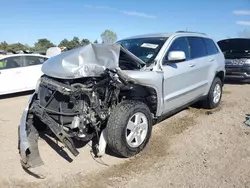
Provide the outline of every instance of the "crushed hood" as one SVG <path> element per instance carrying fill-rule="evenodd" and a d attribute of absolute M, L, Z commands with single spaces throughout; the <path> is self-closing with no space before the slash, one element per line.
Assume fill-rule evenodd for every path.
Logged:
<path fill-rule="evenodd" d="M 53 77 L 65 79 L 72 79 L 76 78 L 97 76 L 101 74 L 106 68 L 110 69 L 114 69 L 119 67 L 119 58 L 121 54 L 124 54 L 131 59 L 131 62 L 136 63 L 141 65 L 145 65 L 145 62 L 144 62 L 132 54 L 132 53 L 125 49 L 119 44 L 94 44 L 92 43 L 85 46 L 79 47 L 59 54 L 48 59 L 42 66 L 42 72 L 47 75 Z"/>

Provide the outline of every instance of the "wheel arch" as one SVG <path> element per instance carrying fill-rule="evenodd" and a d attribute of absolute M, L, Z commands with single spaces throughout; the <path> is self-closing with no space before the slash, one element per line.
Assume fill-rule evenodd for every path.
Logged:
<path fill-rule="evenodd" d="M 215 75 L 215 77 L 221 78 L 220 79 L 222 83 L 222 87 L 224 84 L 225 76 L 225 72 L 221 70 L 222 71 L 217 71 Z"/>
<path fill-rule="evenodd" d="M 120 98 L 128 100 L 138 100 L 143 102 L 147 105 L 150 110 L 150 111 L 155 117 L 157 113 L 158 101 L 158 97 L 156 89 L 155 89 L 152 87 L 141 85 L 133 84 L 131 87 L 121 90 L 120 94 Z"/>

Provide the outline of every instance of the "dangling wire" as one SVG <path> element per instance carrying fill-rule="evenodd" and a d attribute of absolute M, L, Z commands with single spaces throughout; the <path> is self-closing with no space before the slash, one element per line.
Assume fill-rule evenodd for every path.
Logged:
<path fill-rule="evenodd" d="M 91 148 L 90 153 L 90 154 L 93 159 L 94 160 L 98 163 L 105 166 L 110 166 L 104 162 L 101 158 L 99 158 L 99 162 L 94 156 L 94 153 L 91 145 L 88 143 L 87 145 Z"/>

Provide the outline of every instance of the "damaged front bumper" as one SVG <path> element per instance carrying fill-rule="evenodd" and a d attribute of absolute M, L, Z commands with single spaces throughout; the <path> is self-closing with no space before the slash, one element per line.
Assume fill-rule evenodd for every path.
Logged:
<path fill-rule="evenodd" d="M 22 165 L 26 168 L 35 167 L 43 165 L 43 163 L 38 150 L 38 142 L 39 134 L 33 123 L 34 123 L 32 119 L 34 115 L 39 118 L 40 121 L 47 125 L 54 134 L 69 150 L 76 157 L 79 153 L 76 149 L 72 140 L 65 132 L 62 127 L 58 124 L 39 106 L 38 101 L 39 100 L 34 100 L 36 96 L 35 92 L 31 97 L 26 108 L 25 109 L 22 115 L 21 122 L 19 128 L 19 153 L 20 151 Z"/>
<path fill-rule="evenodd" d="M 21 164 L 23 168 L 31 173 L 35 176 L 41 178 L 45 178 L 45 176 L 40 174 L 33 169 L 44 165 L 39 152 L 38 145 L 39 133 L 35 126 L 33 121 L 33 117 L 36 116 L 42 122 L 48 126 L 48 127 L 54 134 L 64 145 L 75 157 L 79 154 L 74 144 L 72 139 L 66 134 L 62 127 L 58 124 L 39 106 L 37 98 L 37 93 L 35 92 L 30 98 L 27 105 L 23 111 L 20 123 L 18 130 L 18 145 L 19 153 L 21 157 Z M 104 128 L 101 133 L 99 142 L 97 146 L 97 156 L 100 157 L 104 155 L 107 144 L 107 138 L 106 131 Z"/>
<path fill-rule="evenodd" d="M 29 109 L 36 94 L 37 93 L 33 93 L 29 99 L 28 103 L 23 112 L 18 130 L 19 137 L 18 144 L 19 153 L 21 157 L 21 163 L 23 167 L 27 169 L 31 167 L 36 167 L 40 166 L 44 164 L 40 156 L 38 148 L 38 142 L 39 134 L 37 130 L 35 128 L 32 123 L 27 121 L 29 113 Z"/>

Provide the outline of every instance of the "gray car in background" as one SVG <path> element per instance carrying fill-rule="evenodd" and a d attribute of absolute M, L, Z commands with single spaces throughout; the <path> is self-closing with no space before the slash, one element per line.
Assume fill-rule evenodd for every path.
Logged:
<path fill-rule="evenodd" d="M 250 80 L 250 39 L 248 38 L 228 38 L 230 39 L 226 39 L 218 41 L 218 44 L 220 48 L 224 54 L 226 61 L 225 65 L 226 71 L 226 77 L 225 77 L 227 80 L 248 81 Z"/>
<path fill-rule="evenodd" d="M 44 74 L 38 81 L 36 89 L 29 101 L 23 113 L 19 128 L 19 149 L 23 167 L 32 171 L 33 167 L 41 166 L 43 162 L 39 154 L 37 143 L 39 133 L 49 131 L 60 140 L 73 155 L 77 157 L 79 153 L 74 144 L 74 139 L 84 141 L 97 140 L 94 145 L 97 156 L 101 157 L 104 153 L 107 145 L 117 154 L 124 157 L 131 157 L 140 152 L 147 144 L 151 136 L 152 126 L 160 120 L 196 102 L 201 102 L 204 107 L 211 109 L 215 108 L 220 104 L 225 74 L 225 58 L 216 42 L 206 35 L 202 33 L 180 31 L 169 34 L 156 34 L 136 36 L 121 40 L 114 44 L 91 44 L 64 52 L 47 60 L 43 65 L 42 70 Z"/>

